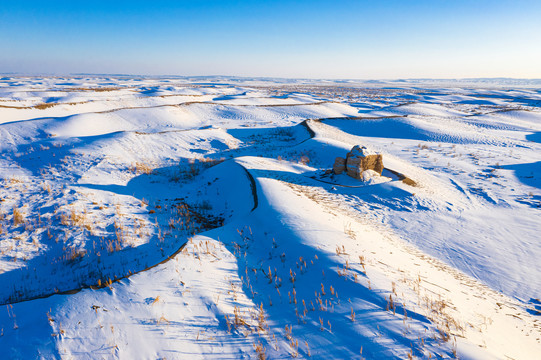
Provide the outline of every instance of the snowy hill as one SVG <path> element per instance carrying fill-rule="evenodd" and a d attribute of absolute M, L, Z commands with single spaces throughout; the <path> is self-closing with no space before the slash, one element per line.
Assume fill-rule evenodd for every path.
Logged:
<path fill-rule="evenodd" d="M 541 92 L 539 82 L 504 79 L 378 81 L 374 82 L 228 78 L 73 77 L 59 78 L 6 76 L 0 79 L 0 297 L 1 358 L 124 359 L 353 358 L 376 359 L 388 358 L 535 359 L 541 355 L 541 242 Z M 356 144 L 383 154 L 383 174 L 363 181 L 328 173 L 336 157 L 343 157 Z"/>

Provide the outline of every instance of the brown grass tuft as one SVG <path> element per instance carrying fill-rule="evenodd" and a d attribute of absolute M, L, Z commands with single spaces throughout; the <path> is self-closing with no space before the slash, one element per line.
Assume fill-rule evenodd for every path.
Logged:
<path fill-rule="evenodd" d="M 53 107 L 57 105 L 56 103 L 44 103 L 36 105 L 33 107 L 36 109 L 42 110 Z"/>
<path fill-rule="evenodd" d="M 21 211 L 16 207 L 14 207 L 13 210 L 13 223 L 16 227 L 17 226 L 20 224 L 24 224 L 25 220 L 25 219 Z"/>
<path fill-rule="evenodd" d="M 149 165 L 145 163 L 139 162 L 137 162 L 129 169 L 133 172 L 137 174 L 150 174 L 153 172 L 153 168 Z"/>

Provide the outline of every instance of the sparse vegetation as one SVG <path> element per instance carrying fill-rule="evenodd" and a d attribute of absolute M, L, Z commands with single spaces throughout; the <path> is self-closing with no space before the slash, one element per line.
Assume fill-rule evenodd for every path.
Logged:
<path fill-rule="evenodd" d="M 438 115 L 364 119 L 371 108 L 406 111 L 417 105 L 410 100 L 427 89 L 359 89 L 354 84 L 325 86 L 289 84 L 260 88 L 250 85 L 245 105 L 227 98 L 240 89 L 221 85 L 155 80 L 157 95 L 133 81 L 118 87 L 109 86 L 115 79 L 95 84 L 87 78 L 83 88 L 59 86 L 55 91 L 121 91 L 122 101 L 98 100 L 100 113 L 92 113 L 93 101 L 84 102 L 88 118 L 123 109 L 135 109 L 139 112 L 186 111 L 191 106 L 214 110 L 198 112 L 192 129 L 163 118 L 138 128 L 139 120 L 126 111 L 121 114 L 133 125 L 121 132 L 103 135 L 88 134 L 76 127 L 80 117 L 48 117 L 48 108 L 64 112 L 66 104 L 33 90 L 37 98 L 17 101 L 0 99 L 11 107 L 43 110 L 40 122 L 48 126 L 27 132 L 30 121 L 17 122 L 17 136 L 4 143 L 0 187 L 0 277 L 5 283 L 1 301 L 5 305 L 0 339 L 37 341 L 56 346 L 55 351 L 72 357 L 81 335 L 102 345 L 103 356 L 122 357 L 126 346 L 131 346 L 130 326 L 152 331 L 157 343 L 171 343 L 171 353 L 154 352 L 150 341 L 148 353 L 176 356 L 186 341 L 196 345 L 193 355 L 222 343 L 223 357 L 247 356 L 255 358 L 358 357 L 387 355 L 404 358 L 460 357 L 456 339 L 482 339 L 473 345 L 493 346 L 486 333 L 499 339 L 492 324 L 505 324 L 509 334 L 527 334 L 528 340 L 537 338 L 528 316 L 537 316 L 540 305 L 529 303 L 527 314 L 511 300 L 422 252 L 430 233 L 455 251 L 462 251 L 453 238 L 459 230 L 465 259 L 470 261 L 468 240 L 484 222 L 471 222 L 472 209 L 488 217 L 485 201 L 496 215 L 502 203 L 509 214 L 519 206 L 529 216 L 536 211 L 535 177 L 514 166 L 532 157 L 533 143 L 504 150 L 485 139 L 483 130 L 463 143 L 455 135 L 450 143 L 445 133 L 448 123 L 460 125 L 461 116 L 446 117 L 436 141 L 431 141 L 429 125 L 416 137 L 415 121 L 438 124 Z M 353 185 L 323 182 L 328 178 L 312 177 L 330 166 L 325 160 L 350 142 L 360 141 L 389 153 L 389 163 L 415 177 L 414 181 L 397 172 L 387 184 Z M 310 113 L 328 115 L 329 102 L 367 104 L 362 116 L 311 120 L 292 126 L 305 110 L 288 113 L 287 106 L 304 107 L 293 98 L 313 90 Z M 348 126 L 381 121 L 384 126 L 388 120 L 407 121 L 413 139 L 375 137 L 370 133 L 348 132 Z M 26 311 L 35 305 L 51 327 L 45 342 L 28 337 Z M 60 293 L 49 300 L 10 305 L 18 301 Z M 153 103 L 152 107 L 117 105 L 130 102 L 132 94 L 141 103 Z M 441 111 L 466 108 L 452 99 Z M 483 237 L 474 239 L 479 249 L 491 243 Z M 223 111 L 234 113 L 232 117 L 205 118 Z M 205 170 L 226 160 L 222 155 L 234 160 L 220 166 L 204 174 Z M 280 100 L 263 95 L 263 91 L 285 96 Z M 485 237 L 497 238 L 497 230 L 488 229 Z M 243 183 L 248 191 L 231 194 Z M 185 101 L 185 96 L 202 97 L 201 101 Z M 403 239 L 419 245 L 420 249 L 406 246 Z M 486 268 L 495 273 L 499 270 L 484 262 Z M 498 129 L 489 133 L 498 142 Z M 119 281 L 143 271 L 140 277 Z M 445 224 L 460 225 L 448 231 Z M 401 226 L 409 232 L 403 238 Z"/>
<path fill-rule="evenodd" d="M 136 174 L 151 174 L 153 171 L 153 167 L 148 164 L 141 162 L 136 162 L 130 169 L 130 171 L 134 172 Z"/>
<path fill-rule="evenodd" d="M 16 226 L 23 224 L 24 224 L 25 220 L 24 216 L 20 209 L 16 207 L 14 207 L 12 211 L 13 219 L 13 225 Z"/>

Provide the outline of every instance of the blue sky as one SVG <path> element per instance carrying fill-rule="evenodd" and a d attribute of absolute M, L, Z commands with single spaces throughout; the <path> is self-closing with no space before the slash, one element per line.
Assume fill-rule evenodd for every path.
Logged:
<path fill-rule="evenodd" d="M 39 74 L 112 73 L 163 75 L 221 75 L 367 79 L 386 78 L 516 77 L 541 78 L 541 1 L 455 0 L 407 1 L 302 1 L 197 1 L 121 1 L 14 1 L 0 0 L 0 73 L 10 72 Z"/>

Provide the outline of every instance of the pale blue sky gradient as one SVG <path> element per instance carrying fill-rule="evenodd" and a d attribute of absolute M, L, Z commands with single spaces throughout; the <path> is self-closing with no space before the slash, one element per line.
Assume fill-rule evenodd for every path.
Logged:
<path fill-rule="evenodd" d="M 12 1 L 0 0 L 0 73 L 10 72 L 39 74 L 110 73 L 160 75 L 224 75 L 321 78 L 407 78 L 506 77 L 541 78 L 541 1 L 464 1 L 460 0 L 404 1 L 195 1 Z"/>

